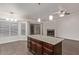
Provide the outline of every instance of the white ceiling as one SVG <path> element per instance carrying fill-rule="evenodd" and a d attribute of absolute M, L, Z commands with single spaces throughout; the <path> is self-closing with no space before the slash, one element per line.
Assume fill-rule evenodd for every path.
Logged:
<path fill-rule="evenodd" d="M 73 4 L 75 3 L 69 3 L 71 4 L 67 3 L 60 4 L 58 3 L 41 3 L 39 6 L 38 3 L 0 3 L 0 13 L 1 17 L 10 17 L 10 13 L 10 12 L 14 12 L 14 15 L 11 16 L 12 18 L 14 16 L 15 18 L 22 19 L 34 19 L 35 20 L 40 17 L 40 18 L 44 20 L 48 19 L 48 16 L 52 14 L 53 14 L 53 13 L 58 11 L 58 7 L 60 7 L 60 6 L 66 9 L 72 14 L 79 12 L 79 4 L 77 3 Z"/>

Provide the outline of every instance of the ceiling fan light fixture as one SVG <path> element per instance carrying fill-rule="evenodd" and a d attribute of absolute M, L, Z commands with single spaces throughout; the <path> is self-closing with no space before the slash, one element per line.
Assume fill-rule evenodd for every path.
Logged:
<path fill-rule="evenodd" d="M 64 17 L 64 14 L 60 14 L 59 17 Z"/>

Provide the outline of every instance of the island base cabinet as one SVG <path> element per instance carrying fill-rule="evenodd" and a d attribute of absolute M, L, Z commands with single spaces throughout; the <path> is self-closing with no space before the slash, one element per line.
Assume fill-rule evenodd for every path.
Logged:
<path fill-rule="evenodd" d="M 43 47 L 43 55 L 53 55 L 54 54 L 53 50 L 49 49 L 50 48 Z"/>
<path fill-rule="evenodd" d="M 30 52 L 31 52 L 35 55 L 61 55 L 62 53 L 62 42 L 59 43 L 55 45 L 50 44 L 46 42 L 38 41 L 40 40 L 34 39 L 29 37 L 29 39 L 27 41 L 28 48 Z"/>
<path fill-rule="evenodd" d="M 42 45 L 37 43 L 36 52 L 36 54 L 41 55 L 42 55 Z"/>
<path fill-rule="evenodd" d="M 27 45 L 29 45 L 28 50 L 29 48 L 30 53 L 31 52 L 35 55 L 42 55 L 42 45 L 40 41 L 32 38 L 29 38 L 30 43 L 29 41 Z"/>
<path fill-rule="evenodd" d="M 36 54 L 36 43 L 33 41 L 31 41 L 31 52 L 34 54 Z"/>
<path fill-rule="evenodd" d="M 62 42 L 58 43 L 58 44 L 54 46 L 54 55 L 62 55 Z"/>
<path fill-rule="evenodd" d="M 43 55 L 53 55 L 54 54 L 54 50 L 52 49 L 54 49 L 52 44 L 51 44 L 44 42 L 43 43 Z"/>

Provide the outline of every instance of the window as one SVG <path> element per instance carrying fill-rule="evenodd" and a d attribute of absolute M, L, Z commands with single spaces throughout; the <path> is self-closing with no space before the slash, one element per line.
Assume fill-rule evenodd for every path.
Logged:
<path fill-rule="evenodd" d="M 18 23 L 11 23 L 10 28 L 11 26 L 11 36 L 19 35 L 18 34 Z"/>
<path fill-rule="evenodd" d="M 9 22 L 1 21 L 0 22 L 0 38 L 2 36 L 6 37 L 4 36 L 9 36 Z"/>
<path fill-rule="evenodd" d="M 0 37 L 5 37 L 14 36 L 25 35 L 26 33 L 26 23 L 22 23 L 14 22 L 4 21 L 0 21 Z M 19 24 L 21 27 L 19 29 Z M 20 30 L 20 31 L 19 32 L 19 30 Z M 20 34 L 19 35 L 19 33 L 20 33 Z"/>

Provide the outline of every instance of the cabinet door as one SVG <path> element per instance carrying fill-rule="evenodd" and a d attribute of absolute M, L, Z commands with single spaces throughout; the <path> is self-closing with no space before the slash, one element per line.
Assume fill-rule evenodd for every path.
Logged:
<path fill-rule="evenodd" d="M 43 47 L 43 55 L 50 55 L 54 54 L 54 51 L 53 50 L 46 47 Z"/>
<path fill-rule="evenodd" d="M 43 54 L 42 53 L 42 45 L 40 43 L 36 43 L 36 53 L 39 55 Z"/>
<path fill-rule="evenodd" d="M 28 37 L 28 44 L 29 52 L 30 50 L 33 54 L 40 55 L 42 54 L 42 46 L 41 41 L 31 38 L 29 39 Z"/>
<path fill-rule="evenodd" d="M 58 44 L 54 46 L 54 54 L 57 55 L 62 55 L 62 42 L 58 43 Z"/>
<path fill-rule="evenodd" d="M 49 55 L 54 54 L 54 48 L 52 44 L 46 43 L 44 41 L 43 46 L 43 54 L 48 54 Z"/>
<path fill-rule="evenodd" d="M 34 54 L 36 54 L 36 42 L 35 41 L 31 41 L 31 52 Z"/>

